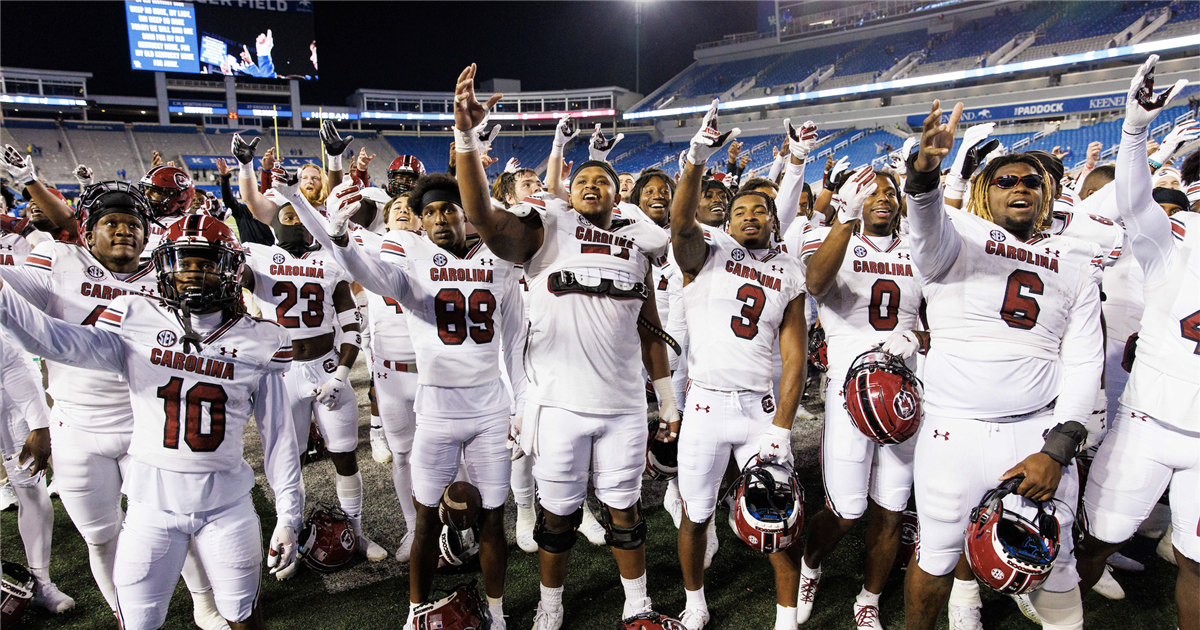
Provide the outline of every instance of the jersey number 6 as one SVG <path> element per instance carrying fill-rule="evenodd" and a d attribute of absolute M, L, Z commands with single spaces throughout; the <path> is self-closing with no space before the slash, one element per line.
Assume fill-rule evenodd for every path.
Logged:
<path fill-rule="evenodd" d="M 192 452 L 211 452 L 217 450 L 224 438 L 225 430 L 227 394 L 221 386 L 208 383 L 198 383 L 189 389 L 181 402 L 186 406 L 186 411 L 182 420 L 180 411 L 183 379 L 178 377 L 172 377 L 168 384 L 157 389 L 157 397 L 163 399 L 166 418 L 163 447 L 178 450 L 181 419 L 184 426 L 184 440 Z M 202 411 L 205 404 L 209 404 L 210 425 L 207 434 L 202 430 Z"/>
<path fill-rule="evenodd" d="M 1029 271 L 1018 270 L 1011 273 L 1006 286 L 1005 297 L 1000 313 L 1007 325 L 1013 328 L 1029 330 L 1035 327 L 1040 311 L 1040 307 L 1036 299 L 1027 294 L 1042 295 L 1044 291 L 1044 283 L 1037 274 Z"/>

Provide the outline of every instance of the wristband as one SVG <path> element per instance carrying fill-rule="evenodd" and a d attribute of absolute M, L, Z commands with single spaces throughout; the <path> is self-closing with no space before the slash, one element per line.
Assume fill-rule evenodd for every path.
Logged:
<path fill-rule="evenodd" d="M 328 170 L 331 171 L 341 171 L 343 167 L 342 162 L 342 155 L 337 155 L 327 154 Z"/>
<path fill-rule="evenodd" d="M 1074 458 L 1087 436 L 1087 430 L 1082 424 L 1076 421 L 1069 421 L 1057 425 L 1048 432 L 1045 438 L 1044 445 L 1040 452 L 1047 455 L 1062 466 L 1068 466 Z"/>
<path fill-rule="evenodd" d="M 904 193 L 911 195 L 917 195 L 929 192 L 934 190 L 940 185 L 941 181 L 940 171 L 936 168 L 928 172 L 920 172 L 914 168 L 915 161 L 919 152 L 914 152 L 908 158 L 906 163 L 907 177 L 904 183 Z"/>
<path fill-rule="evenodd" d="M 361 317 L 356 308 L 338 312 L 336 315 L 337 322 L 339 327 L 344 330 L 348 326 L 360 323 Z"/>
<path fill-rule="evenodd" d="M 474 152 L 478 151 L 478 139 L 473 129 L 464 131 L 454 127 L 455 145 L 455 152 L 461 154 Z"/>
<path fill-rule="evenodd" d="M 350 373 L 350 367 L 343 365 L 339 365 L 334 372 L 332 378 L 347 383 L 349 382 L 348 378 Z"/>
<path fill-rule="evenodd" d="M 550 158 L 562 158 L 564 153 L 563 146 L 552 142 L 552 146 L 550 154 Z"/>
<path fill-rule="evenodd" d="M 252 159 L 251 162 L 243 164 L 239 162 L 239 177 L 241 177 L 253 180 L 256 174 Z"/>
<path fill-rule="evenodd" d="M 947 175 L 945 182 L 944 193 L 945 199 L 954 199 L 959 200 L 963 199 L 967 187 L 964 179 L 952 173 Z"/>

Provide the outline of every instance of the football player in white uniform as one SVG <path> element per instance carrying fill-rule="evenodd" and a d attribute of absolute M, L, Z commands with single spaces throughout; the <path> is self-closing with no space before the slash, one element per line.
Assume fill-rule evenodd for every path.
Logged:
<path fill-rule="evenodd" d="M 291 346 L 285 329 L 243 315 L 238 278 L 243 252 L 228 228 L 209 216 L 192 215 L 172 226 L 155 256 L 162 301 L 148 296 L 121 295 L 99 313 L 96 326 L 82 326 L 47 317 L 13 291 L 0 285 L 0 322 L 26 350 L 76 367 L 113 372 L 127 380 L 134 409 L 133 430 L 122 486 L 130 507 L 118 543 L 115 574 L 121 626 L 127 630 L 161 628 L 191 540 L 212 580 L 218 611 L 235 628 L 263 628 L 257 604 L 261 580 L 262 546 L 259 521 L 250 496 L 255 474 L 242 457 L 242 435 L 253 411 L 262 438 L 266 476 L 275 491 L 277 519 L 268 566 L 280 568 L 293 563 L 301 506 L 298 448 L 288 413 L 282 373 L 290 361 Z"/>
<path fill-rule="evenodd" d="M 715 510 L 720 485 L 731 456 L 740 470 L 757 458 L 762 462 L 791 462 L 791 429 L 805 380 L 807 346 L 803 274 L 798 259 L 770 247 L 779 227 L 773 200 L 765 193 L 750 191 L 735 196 L 730 205 L 729 233 L 704 227 L 695 220 L 706 160 L 731 134 L 721 135 L 717 129 L 715 102 L 692 141 L 677 197 L 671 209 L 672 249 L 682 275 L 685 315 L 690 335 L 705 342 L 692 346 L 688 359 L 691 379 L 679 443 L 679 488 L 684 506 L 678 539 L 687 603 L 680 620 L 690 630 L 702 629 L 710 618 L 703 589 L 706 530 Z M 775 570 L 777 598 L 776 630 L 793 630 L 796 626 L 796 600 L 799 583 L 800 545 L 769 555 Z M 772 357 L 777 339 L 783 356 L 783 377 L 778 407 L 772 389 Z"/>
<path fill-rule="evenodd" d="M 360 342 L 359 315 L 350 287 L 351 279 L 328 250 L 311 248 L 309 233 L 300 222 L 293 203 L 282 203 L 273 221 L 276 244 L 271 246 L 254 243 L 244 244 L 248 254 L 242 274 L 242 286 L 252 292 L 263 307 L 263 316 L 290 331 L 294 359 L 284 376 L 298 444 L 305 447 L 314 415 L 335 470 L 335 486 L 340 506 L 351 520 L 357 537 L 359 551 L 372 561 L 382 561 L 387 555 L 387 551 L 364 535 L 362 525 L 363 502 L 362 477 L 357 464 L 358 428 L 357 400 L 349 381 L 349 372 L 358 354 Z M 282 578 L 290 577 L 294 571 L 283 574 Z"/>
<path fill-rule="evenodd" d="M 1087 435 L 1084 426 L 1098 393 L 1103 364 L 1099 284 L 1102 256 L 1097 245 L 1047 233 L 1053 186 L 1036 158 L 1018 153 L 993 159 L 976 176 L 967 212 L 943 207 L 938 166 L 951 150 L 962 104 L 956 105 L 947 123 L 939 123 L 942 110 L 936 100 L 925 122 L 918 152 L 909 157 L 905 187 L 910 224 L 912 256 L 921 280 L 933 344 L 924 366 L 926 415 L 917 436 L 914 476 L 920 531 L 916 564 L 909 563 L 906 579 L 906 624 L 915 630 L 932 629 L 949 596 L 971 510 L 1002 479 L 1025 475 L 1016 494 L 1033 500 L 1063 502 L 1057 512 L 1061 548 L 1051 574 L 1030 599 L 1047 629 L 1081 628 L 1083 618 L 1070 534 L 1079 485 L 1072 457 Z M 1023 514 L 1034 514 L 1034 506 L 1014 495 L 1008 507 Z"/>
<path fill-rule="evenodd" d="M 884 350 L 908 359 L 910 369 L 915 369 L 921 298 L 921 287 L 913 266 L 907 237 L 899 233 L 902 202 L 898 180 L 891 172 L 875 172 L 864 166 L 844 184 L 839 194 L 843 204 L 831 226 L 806 230 L 800 258 L 806 263 L 807 286 L 815 297 L 828 345 L 829 380 L 825 397 L 825 416 L 821 460 L 827 508 L 815 516 L 806 541 L 800 591 L 799 622 L 808 621 L 821 575 L 821 564 L 858 519 L 870 510 L 863 588 L 853 610 L 857 628 L 880 628 L 878 600 L 891 570 L 900 541 L 901 526 L 912 488 L 914 440 L 887 445 L 875 443 L 855 427 L 846 410 L 843 388 L 848 368 L 858 355 L 882 343 Z"/>
<path fill-rule="evenodd" d="M 1176 586 L 1179 629 L 1200 629 L 1200 606 L 1195 595 L 1200 589 L 1200 457 L 1200 224 L 1192 213 L 1182 212 L 1170 217 L 1152 198 L 1150 176 L 1146 169 L 1146 143 L 1149 126 L 1187 80 L 1154 97 L 1153 72 L 1158 55 L 1151 55 L 1132 81 L 1126 103 L 1126 114 L 1116 168 L 1116 204 L 1128 231 L 1130 249 L 1145 273 L 1145 303 L 1134 363 L 1110 433 L 1095 457 L 1084 497 L 1087 531 L 1079 551 L 1079 571 L 1083 587 L 1089 587 L 1100 578 L 1107 557 L 1129 540 L 1169 485 L 1174 554 L 1179 567 Z"/>
<path fill-rule="evenodd" d="M 129 465 L 129 451 L 133 429 L 133 416 L 128 383 L 112 372 L 88 369 L 54 359 L 48 360 L 49 392 L 55 402 L 49 421 L 57 486 L 66 511 L 88 545 L 92 574 L 112 611 L 118 608 L 113 576 L 117 539 L 125 516 L 121 508 L 122 482 Z M 120 182 L 104 182 L 86 189 L 80 203 L 88 218 L 83 230 L 89 246 L 47 241 L 34 249 L 20 269 L 0 268 L 0 276 L 17 293 L 47 315 L 74 324 L 93 326 L 112 300 L 124 294 L 156 294 L 156 282 L 154 264 L 140 262 L 151 208 L 139 190 Z M 193 597 L 195 622 L 203 628 L 225 627 L 214 606 L 212 589 L 194 552 L 190 553 L 182 574 Z"/>
<path fill-rule="evenodd" d="M 493 95 L 485 108 L 474 97 L 475 65 L 460 74 L 455 95 L 456 149 L 459 153 L 459 182 L 467 217 L 499 258 L 523 264 L 530 288 L 529 333 L 524 360 L 529 379 L 521 438 L 522 450 L 536 457 L 533 470 L 543 511 L 536 530 L 542 591 L 534 627 L 543 630 L 555 630 L 563 625 L 562 586 L 585 499 L 589 465 L 611 547 L 619 568 L 626 597 L 623 618 L 650 612 L 645 569 L 645 521 L 638 506 L 648 437 L 642 367 L 646 367 L 661 401 L 659 439 L 674 440 L 679 424 L 664 341 L 650 331 L 661 328 L 650 279 L 651 263 L 666 253 L 667 239 L 663 230 L 650 222 L 614 218 L 613 210 L 619 200 L 617 175 L 606 162 L 587 161 L 572 175 L 570 204 L 551 196 L 532 197 L 509 211 L 492 208 L 485 174 L 478 159 L 479 133 L 489 110 L 502 95 Z"/>

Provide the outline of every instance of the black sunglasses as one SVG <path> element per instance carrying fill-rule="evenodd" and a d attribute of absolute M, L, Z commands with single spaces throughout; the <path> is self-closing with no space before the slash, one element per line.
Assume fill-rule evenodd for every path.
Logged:
<path fill-rule="evenodd" d="M 1015 188 L 1019 181 L 1028 189 L 1041 189 L 1044 179 L 1040 174 L 1030 174 L 1025 176 L 1007 175 L 997 177 L 993 179 L 992 184 L 1002 189 L 1010 189 Z"/>

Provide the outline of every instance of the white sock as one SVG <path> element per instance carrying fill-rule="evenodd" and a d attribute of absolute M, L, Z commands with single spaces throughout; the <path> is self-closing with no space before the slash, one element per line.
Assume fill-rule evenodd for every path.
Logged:
<path fill-rule="evenodd" d="M 370 415 L 370 426 L 371 430 L 382 430 L 382 421 L 380 415 Z"/>
<path fill-rule="evenodd" d="M 1063 593 L 1058 593 L 1041 590 L 1036 591 L 1030 594 L 1030 601 L 1035 609 L 1042 618 L 1044 630 L 1083 630 L 1083 614 L 1081 602 L 1081 595 L 1078 585 L 1070 591 Z"/>
<path fill-rule="evenodd" d="M 801 561 L 801 575 L 810 579 L 816 579 L 820 577 L 820 566 L 813 568 L 808 566 L 802 556 Z"/>
<path fill-rule="evenodd" d="M 493 598 L 487 595 L 487 603 L 489 612 L 493 619 L 502 619 L 504 615 L 503 612 L 503 597 L 497 598 Z"/>
<path fill-rule="evenodd" d="M 48 567 L 34 567 L 30 566 L 29 570 L 39 584 L 52 582 L 50 581 Z"/>
<path fill-rule="evenodd" d="M 856 599 L 857 603 L 862 606 L 873 606 L 878 607 L 879 605 L 881 595 L 879 594 L 869 592 L 864 585 Z"/>
<path fill-rule="evenodd" d="M 409 453 L 400 453 L 393 450 L 392 467 L 393 482 L 407 530 L 411 532 L 415 531 L 415 522 L 416 516 L 412 493 L 412 480 L 411 465 L 409 459 Z"/>
<path fill-rule="evenodd" d="M 981 608 L 982 604 L 978 582 L 974 579 L 970 580 L 960 580 L 955 578 L 953 582 L 952 590 L 950 595 L 949 604 L 960 607 L 975 608 Z"/>
<path fill-rule="evenodd" d="M 335 471 L 335 487 L 341 508 L 349 517 L 356 535 L 362 538 L 363 534 L 361 521 L 363 500 L 361 472 L 348 476 L 339 475 Z"/>
<path fill-rule="evenodd" d="M 29 564 L 48 568 L 50 561 L 51 543 L 54 519 L 54 510 L 45 484 L 39 481 L 29 485 L 13 484 L 13 489 L 18 499 L 18 528 Z"/>
<path fill-rule="evenodd" d="M 551 588 L 544 585 L 540 585 L 540 598 L 545 608 L 551 608 L 553 609 L 562 607 L 562 599 L 564 587 Z"/>
<path fill-rule="evenodd" d="M 648 597 L 647 592 L 647 574 L 643 573 L 643 575 L 632 580 L 628 580 L 622 577 L 621 580 L 627 603 L 636 602 L 640 602 Z"/>
<path fill-rule="evenodd" d="M 117 604 L 114 580 L 114 572 L 117 541 L 117 536 L 102 544 L 88 544 L 89 560 L 92 574 L 102 595 L 112 611 L 117 611 Z"/>
<path fill-rule="evenodd" d="M 704 586 L 699 589 L 694 591 L 685 589 L 686 602 L 685 609 L 707 610 L 707 606 L 704 591 Z"/>
<path fill-rule="evenodd" d="M 797 618 L 798 612 L 796 607 L 787 607 L 777 604 L 777 613 L 775 625 L 775 630 L 796 630 L 797 626 Z"/>

